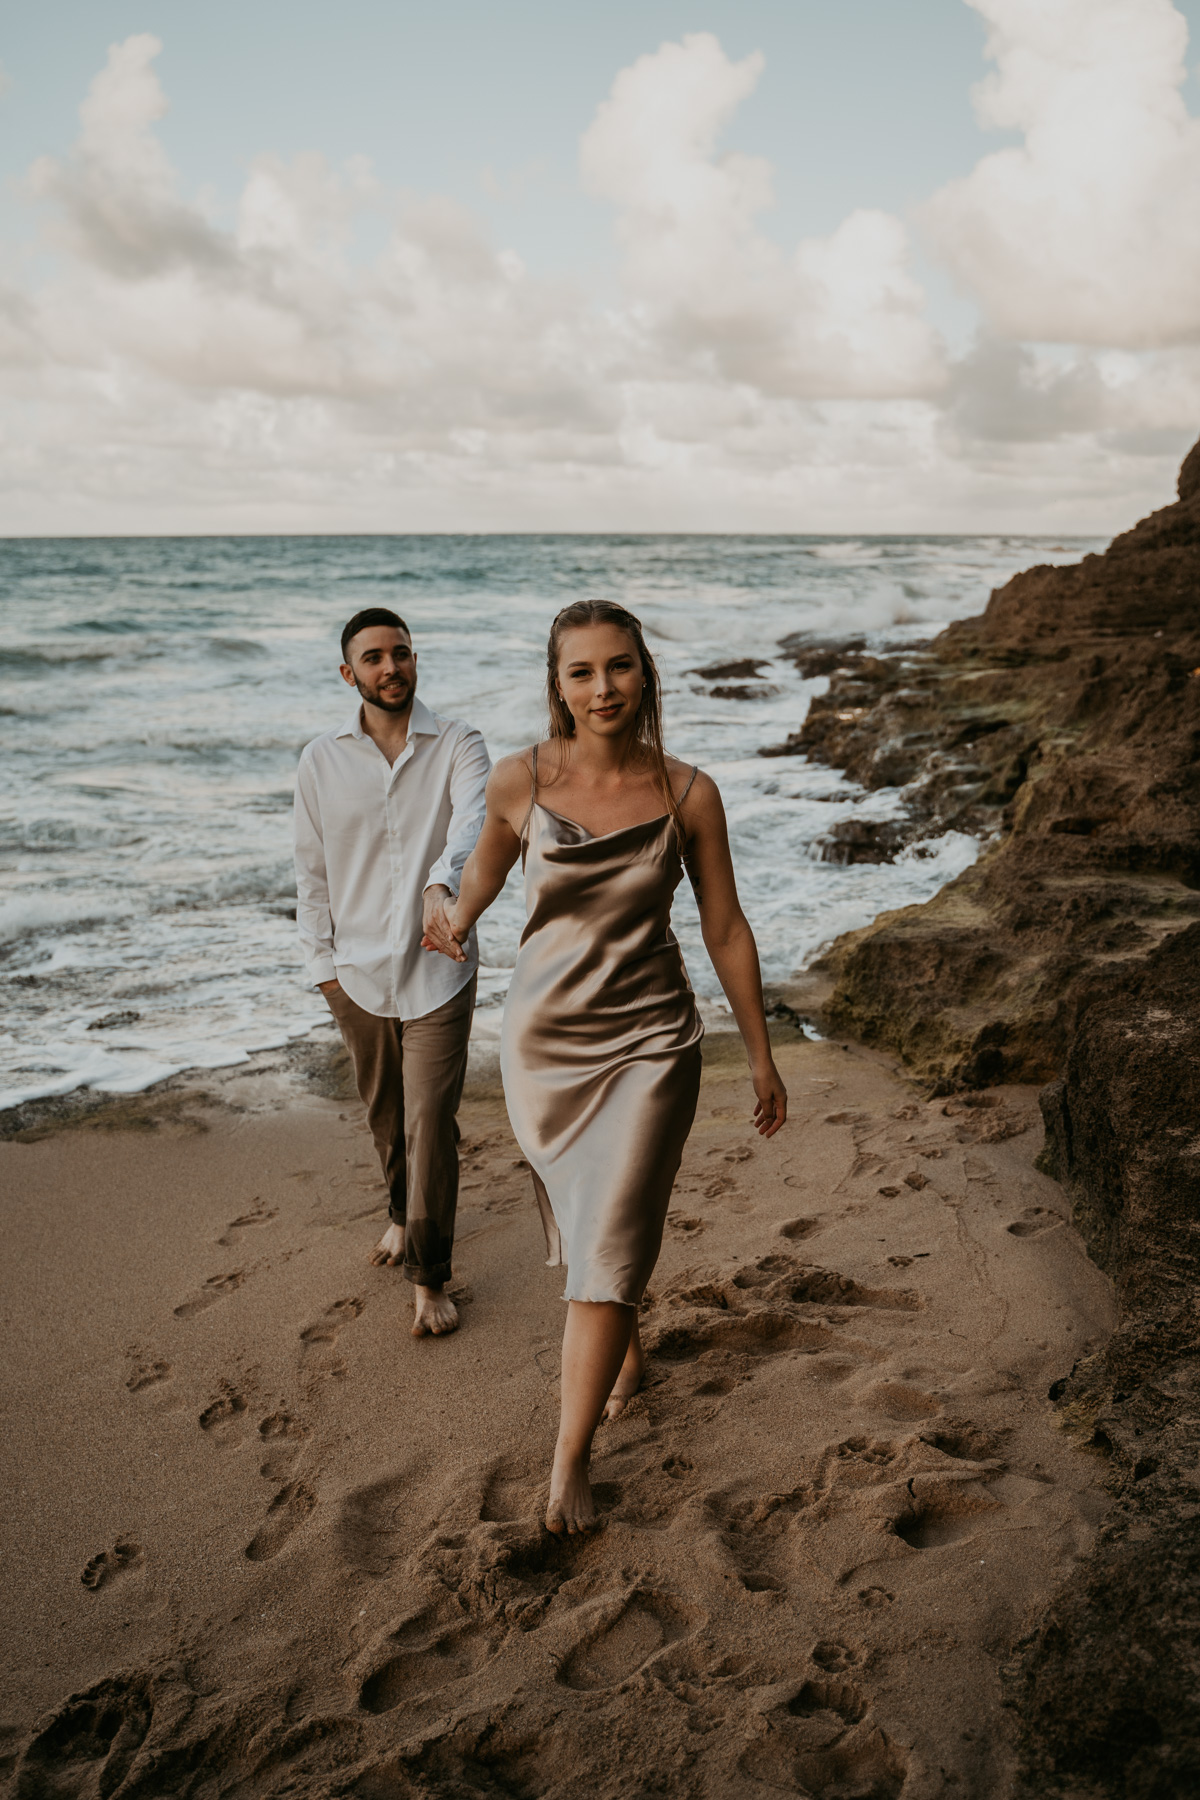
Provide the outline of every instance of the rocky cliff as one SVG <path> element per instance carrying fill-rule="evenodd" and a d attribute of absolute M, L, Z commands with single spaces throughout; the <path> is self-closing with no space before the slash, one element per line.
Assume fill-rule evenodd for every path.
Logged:
<path fill-rule="evenodd" d="M 1120 1304 L 1119 1328 L 1101 1355 L 1063 1375 L 1051 1391 L 1066 1424 L 1106 1458 L 1113 1505 L 1098 1544 L 1010 1669 L 1011 1693 L 1022 1714 L 1028 1795 L 1163 1800 L 1200 1790 L 1200 443 L 1181 467 L 1177 500 L 1074 567 L 1032 567 L 995 592 L 983 616 L 952 627 L 925 649 L 894 658 L 795 644 L 791 651 L 808 673 L 831 671 L 830 688 L 792 739 L 766 754 L 802 753 L 845 769 L 869 788 L 907 785 L 913 838 L 955 825 L 986 837 L 979 862 L 926 905 L 899 910 L 838 941 L 824 961 L 835 983 L 825 1014 L 835 1027 L 897 1052 L 935 1092 L 1011 1080 L 1045 1083 L 1046 1167 L 1064 1183 L 1092 1255 L 1113 1277 Z"/>
<path fill-rule="evenodd" d="M 925 650 L 894 659 L 850 651 L 796 735 L 773 753 L 796 750 L 845 770 L 869 788 L 910 784 L 915 832 L 958 826 L 991 840 L 977 864 L 926 905 L 883 915 L 869 927 L 840 940 L 826 962 L 837 982 L 827 1015 L 838 1028 L 900 1053 L 918 1074 L 936 1085 L 1048 1080 L 1060 1071 L 1082 1003 L 1200 913 L 1200 444 L 1182 465 L 1178 500 L 1074 567 L 1032 567 L 995 592 L 983 616 L 952 626 Z M 831 654 L 799 646 L 793 651 L 802 667 L 815 671 Z"/>

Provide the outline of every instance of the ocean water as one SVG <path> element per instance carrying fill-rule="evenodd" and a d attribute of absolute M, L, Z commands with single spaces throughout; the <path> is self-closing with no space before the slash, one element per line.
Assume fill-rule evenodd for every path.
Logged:
<path fill-rule="evenodd" d="M 956 833 L 909 850 L 892 865 L 841 866 L 820 860 L 820 841 L 839 818 L 888 816 L 903 805 L 899 792 L 865 794 L 835 773 L 797 758 L 761 759 L 756 752 L 797 728 L 822 681 L 803 681 L 777 647 L 792 632 L 901 646 L 981 609 L 991 588 L 1031 562 L 1070 561 L 1099 545 L 1088 538 L 489 537 L 10 540 L 0 544 L 0 1107 L 81 1087 L 132 1092 L 183 1068 L 225 1066 L 304 1034 L 328 1018 L 321 998 L 305 987 L 295 940 L 290 808 L 293 771 L 303 743 L 346 716 L 354 702 L 337 673 L 340 624 L 365 604 L 391 605 L 414 630 L 422 697 L 437 710 L 480 726 L 495 757 L 533 740 L 541 730 L 544 645 L 550 617 L 573 597 L 615 598 L 641 616 L 664 676 L 668 745 L 715 776 L 725 796 L 739 886 L 770 980 L 788 977 L 833 937 L 891 907 L 925 899 L 975 857 L 977 845 Z M 482 925 L 481 1036 L 495 1035 L 523 915 L 518 873 Z M 705 1012 L 719 1018 L 723 1005 L 686 885 L 676 905 L 676 926 Z M 696 666 L 759 657 L 768 691 L 755 698 L 715 698 Z"/>

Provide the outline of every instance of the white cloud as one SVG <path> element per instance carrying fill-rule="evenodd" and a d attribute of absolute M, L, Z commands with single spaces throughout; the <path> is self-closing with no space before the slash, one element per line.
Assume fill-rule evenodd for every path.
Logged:
<path fill-rule="evenodd" d="M 1145 349 L 1200 341 L 1200 121 L 1189 117 L 1180 89 L 1186 75 L 1187 24 L 1168 0 L 967 0 L 990 23 L 987 51 L 997 67 L 975 92 L 980 123 L 1021 132 L 1024 142 L 986 155 L 969 175 L 942 188 L 922 211 L 931 244 L 982 310 L 990 329 L 1001 337 Z"/>
<path fill-rule="evenodd" d="M 95 78 L 80 109 L 81 136 L 65 164 L 45 156 L 30 171 L 33 193 L 56 204 L 59 241 L 83 261 L 128 278 L 153 275 L 181 263 L 218 264 L 228 256 L 225 245 L 196 212 L 177 199 L 173 170 L 152 128 L 168 107 L 152 65 L 162 48 L 160 39 L 140 33 L 111 48 L 106 68 Z"/>
<path fill-rule="evenodd" d="M 713 35 L 699 32 L 644 56 L 620 74 L 581 143 L 584 182 L 593 193 L 615 203 L 626 293 L 639 307 L 660 353 L 704 356 L 726 378 L 798 397 L 929 395 L 945 378 L 938 337 L 923 315 L 924 295 L 907 269 L 908 239 L 901 222 L 881 212 L 855 211 L 829 239 L 803 241 L 790 257 L 756 227 L 756 217 L 772 204 L 772 171 L 763 159 L 734 152 L 717 155 L 719 135 L 758 80 L 764 61 L 758 54 L 731 63 Z"/>
<path fill-rule="evenodd" d="M 773 189 L 769 164 L 720 145 L 762 70 L 761 56 L 734 62 L 708 33 L 664 45 L 620 73 L 580 143 L 584 184 L 613 207 L 622 295 L 603 307 L 570 282 L 535 278 L 455 200 L 386 190 L 362 159 L 334 169 L 318 154 L 253 162 L 228 230 L 183 193 L 156 131 L 168 105 L 153 66 L 161 45 L 144 33 L 115 46 L 83 103 L 78 143 L 30 172 L 56 271 L 34 281 L 27 257 L 0 291 L 0 530 L 729 529 L 1083 528 L 1163 497 L 1181 428 L 1200 404 L 1200 355 L 1049 354 L 995 330 L 952 367 L 928 319 L 902 221 L 879 211 L 853 211 L 831 235 L 781 247 L 762 227 Z M 985 0 L 1008 30 L 992 106 L 1054 107 L 1055 73 L 1039 8 Z M 1058 477 L 1054 460 L 1065 440 L 1084 479 Z M 1147 107 L 1140 64 L 1129 73 L 1127 104 Z M 359 228 L 368 214 L 378 251 L 365 255 Z M 1127 13 L 1115 0 L 1095 0 L 1096 11 Z"/>

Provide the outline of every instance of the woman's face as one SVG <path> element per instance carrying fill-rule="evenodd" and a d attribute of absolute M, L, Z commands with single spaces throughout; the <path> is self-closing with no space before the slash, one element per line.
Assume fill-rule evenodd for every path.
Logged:
<path fill-rule="evenodd" d="M 557 674 L 558 688 L 575 721 L 576 731 L 611 737 L 632 730 L 643 697 L 645 677 L 642 663 L 632 636 L 623 628 L 605 622 L 575 627 L 565 632 L 560 643 Z"/>

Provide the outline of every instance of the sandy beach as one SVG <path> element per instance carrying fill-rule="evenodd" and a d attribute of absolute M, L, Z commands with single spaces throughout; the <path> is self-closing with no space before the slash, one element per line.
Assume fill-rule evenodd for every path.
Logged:
<path fill-rule="evenodd" d="M 598 1439 L 594 1470 L 606 1522 L 589 1541 L 557 1543 L 539 1523 L 556 1420 L 562 1271 L 546 1269 L 536 1209 L 492 1071 L 477 1069 L 462 1109 L 464 1175 L 456 1264 L 463 1329 L 448 1341 L 410 1339 L 406 1285 L 365 1260 L 386 1212 L 359 1105 L 330 1074 L 316 1083 L 276 1056 L 37 1128 L 0 1146 L 7 1209 L 4 1477 L 8 1502 L 3 1742 L 13 1795 L 571 1796 L 663 1793 L 692 1796 L 1001 1796 L 1014 1763 L 1002 1665 L 1095 1538 L 1105 1466 L 1064 1432 L 1047 1391 L 1111 1329 L 1111 1291 L 1077 1239 L 1061 1189 L 1033 1166 L 1043 1135 L 1033 1088 L 1007 1088 L 925 1101 L 882 1055 L 779 1028 L 778 1056 L 794 1105 L 788 1130 L 766 1145 L 749 1128 L 750 1092 L 738 1042 L 710 1036 L 701 1100 L 642 1325 L 651 1354 L 649 1387 Z"/>

